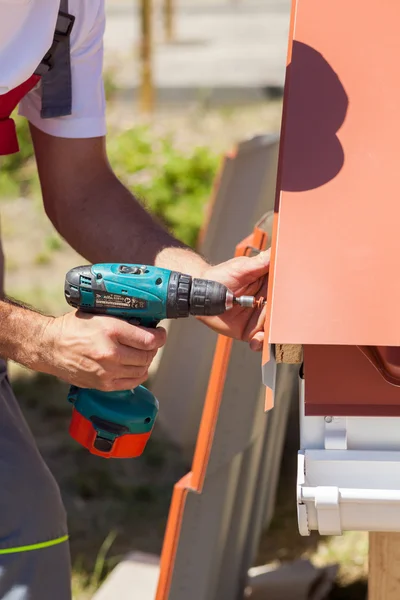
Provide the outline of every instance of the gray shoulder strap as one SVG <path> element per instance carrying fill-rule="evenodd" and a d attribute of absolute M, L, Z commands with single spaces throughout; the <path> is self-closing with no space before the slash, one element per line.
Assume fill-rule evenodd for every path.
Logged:
<path fill-rule="evenodd" d="M 74 22 L 74 17 L 68 14 L 68 0 L 60 0 L 60 9 L 57 20 L 53 43 L 51 47 L 39 66 L 36 73 L 41 75 L 42 95 L 42 102 L 41 117 L 45 119 L 70 115 L 72 111 L 72 86 L 70 52 L 70 35 Z"/>

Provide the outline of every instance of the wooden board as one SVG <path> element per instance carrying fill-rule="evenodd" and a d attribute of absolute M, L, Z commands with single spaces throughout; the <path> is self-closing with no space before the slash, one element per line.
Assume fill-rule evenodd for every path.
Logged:
<path fill-rule="evenodd" d="M 400 533 L 378 533 L 374 532 L 369 534 L 369 570 L 368 593 L 368 600 L 399 600 L 400 596 Z M 384 505 L 381 509 L 384 510 Z"/>
<path fill-rule="evenodd" d="M 276 344 L 275 349 L 276 363 L 297 364 L 301 364 L 303 360 L 303 348 L 301 345 L 289 344 Z"/>

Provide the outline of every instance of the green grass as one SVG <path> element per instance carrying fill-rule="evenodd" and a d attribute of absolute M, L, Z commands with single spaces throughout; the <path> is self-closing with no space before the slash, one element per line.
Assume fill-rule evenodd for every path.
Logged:
<path fill-rule="evenodd" d="M 35 256 L 34 260 L 34 264 L 39 266 L 46 265 L 50 264 L 52 259 L 51 258 L 51 254 L 48 252 L 40 252 Z"/>
<path fill-rule="evenodd" d="M 45 239 L 45 243 L 46 249 L 50 252 L 55 252 L 61 250 L 63 247 L 63 243 L 59 235 L 55 233 L 54 233 L 50 235 Z"/>
<path fill-rule="evenodd" d="M 339 577 L 339 583 L 342 585 L 349 585 L 360 579 L 367 578 L 368 562 L 368 532 L 344 532 L 343 536 L 336 536 L 329 538 L 322 538 L 317 547 L 315 552 L 310 553 L 309 557 L 315 566 L 320 567 L 335 563 L 340 564 Z"/>
<path fill-rule="evenodd" d="M 105 576 L 118 561 L 118 557 L 110 558 L 106 558 L 117 536 L 117 532 L 111 531 L 104 541 L 98 552 L 92 574 L 88 575 L 78 561 L 73 567 L 72 582 L 72 590 L 73 600 L 89 600 L 99 587 Z"/>

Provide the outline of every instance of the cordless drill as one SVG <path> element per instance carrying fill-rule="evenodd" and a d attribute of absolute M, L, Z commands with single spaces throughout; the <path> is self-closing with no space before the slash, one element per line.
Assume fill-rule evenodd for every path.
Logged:
<path fill-rule="evenodd" d="M 184 318 L 190 315 L 201 316 L 219 315 L 237 305 L 252 308 L 263 303 L 250 296 L 236 297 L 225 285 L 214 281 L 195 278 L 178 272 L 144 265 L 110 263 L 83 266 L 74 268 L 67 273 L 65 284 L 65 298 L 71 306 L 85 312 L 109 315 L 123 319 L 133 324 L 154 329 L 162 319 Z M 158 411 L 158 401 L 149 390 L 140 385 L 134 389 L 123 391 L 107 392 L 91 389 L 82 389 L 72 385 L 68 397 L 74 407 L 70 428 L 71 436 L 94 454 L 108 458 L 133 458 L 141 455 L 151 434 Z"/>

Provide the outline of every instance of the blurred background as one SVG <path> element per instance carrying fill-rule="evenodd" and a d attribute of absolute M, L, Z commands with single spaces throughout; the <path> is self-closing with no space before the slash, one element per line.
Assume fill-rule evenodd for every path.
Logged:
<path fill-rule="evenodd" d="M 290 0 L 153 0 L 108 0 L 104 74 L 108 114 L 108 153 L 114 169 L 127 186 L 184 241 L 195 247 L 221 157 L 239 142 L 257 134 L 279 132 L 289 23 Z M 106 461 L 93 457 L 68 437 L 69 411 L 66 387 L 54 379 L 11 365 L 12 381 L 26 417 L 38 441 L 39 448 L 60 485 L 69 516 L 73 567 L 74 600 L 88 600 L 111 568 L 130 550 L 160 553 L 173 484 L 191 468 L 157 426 L 143 457 L 137 461 Z M 66 271 L 83 262 L 56 233 L 44 214 L 27 125 L 17 118 L 22 153 L 1 159 L 0 170 L 1 228 L 6 261 L 6 293 L 53 315 L 67 311 L 62 291 Z M 296 453 L 298 448 L 297 420 L 294 410 L 287 437 L 275 517 L 272 526 L 262 539 L 257 563 L 288 560 L 305 556 L 318 566 L 340 562 L 339 580 L 331 598 L 364 598 L 367 554 L 367 534 L 349 533 L 340 538 L 302 537 L 298 535 L 295 498 Z"/>

